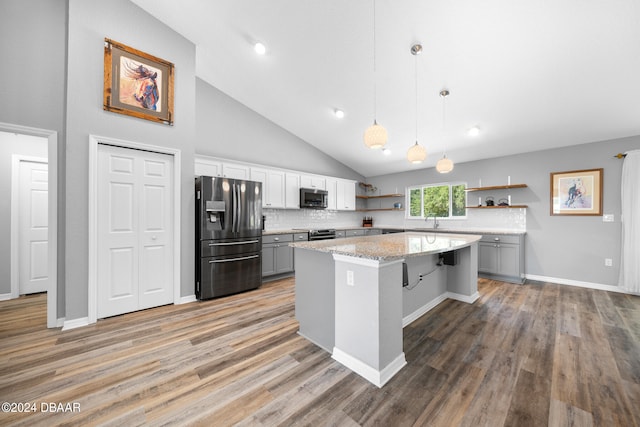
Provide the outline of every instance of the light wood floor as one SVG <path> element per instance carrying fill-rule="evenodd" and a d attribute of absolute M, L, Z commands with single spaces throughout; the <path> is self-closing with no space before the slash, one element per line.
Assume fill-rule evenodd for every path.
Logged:
<path fill-rule="evenodd" d="M 472 305 L 448 300 L 404 329 L 404 349 L 408 364 L 381 390 L 341 366 L 326 353 L 297 335 L 293 304 L 293 278 L 265 284 L 257 291 L 212 301 L 162 307 L 99 321 L 96 325 L 63 332 L 46 328 L 45 294 L 0 302 L 0 402 L 35 403 L 38 414 L 1 413 L 0 425 L 98 425 L 131 426 L 143 425 L 344 426 L 478 425 L 495 426 L 640 426 L 640 297 L 551 284 L 533 283 L 522 286 L 480 279 L 480 299 Z M 80 412 L 41 413 L 42 403 L 80 404 Z"/>

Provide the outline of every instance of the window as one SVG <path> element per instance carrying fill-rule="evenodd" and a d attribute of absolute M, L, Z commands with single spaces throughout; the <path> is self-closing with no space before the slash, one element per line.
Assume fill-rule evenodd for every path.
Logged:
<path fill-rule="evenodd" d="M 409 187 L 407 195 L 407 206 L 409 206 L 409 218 L 424 218 L 435 215 L 439 218 L 461 218 L 466 216 L 466 197 L 465 193 L 466 183 L 448 183 L 446 184 L 438 184 Z"/>

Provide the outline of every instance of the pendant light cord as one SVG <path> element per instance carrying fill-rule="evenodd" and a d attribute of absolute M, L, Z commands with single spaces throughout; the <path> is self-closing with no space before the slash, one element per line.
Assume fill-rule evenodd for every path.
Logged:
<path fill-rule="evenodd" d="M 373 87 L 374 89 L 373 93 L 374 97 L 374 123 L 377 123 L 377 86 L 376 63 L 376 0 L 373 0 L 373 67 L 374 83 Z"/>
<path fill-rule="evenodd" d="M 418 142 L 418 78 L 417 63 L 417 59 L 418 55 L 416 54 L 414 55 L 415 59 L 415 112 L 415 133 L 416 145 Z"/>
<path fill-rule="evenodd" d="M 446 107 L 446 96 L 442 96 L 443 100 L 443 104 L 442 125 L 442 136 L 444 144 L 444 148 L 443 153 L 444 157 L 446 157 L 446 146 L 447 148 L 445 133 L 445 127 L 446 119 L 445 121 Z"/>

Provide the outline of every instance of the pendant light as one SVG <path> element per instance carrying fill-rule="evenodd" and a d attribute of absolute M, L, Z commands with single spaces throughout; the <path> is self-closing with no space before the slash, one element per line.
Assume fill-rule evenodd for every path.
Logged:
<path fill-rule="evenodd" d="M 407 154 L 407 160 L 413 164 L 418 164 L 424 161 L 427 155 L 426 149 L 418 143 L 418 107 L 417 66 L 417 57 L 422 51 L 422 47 L 419 43 L 411 47 L 411 53 L 415 58 L 415 134 L 416 140 L 415 144 L 408 149 Z"/>
<path fill-rule="evenodd" d="M 376 1 L 373 0 L 373 61 L 374 83 L 374 89 L 373 93 L 374 97 L 374 124 L 365 130 L 363 138 L 366 146 L 372 149 L 379 149 L 383 148 L 387 141 L 388 137 L 386 129 L 377 123 L 377 93 L 376 70 Z"/>
<path fill-rule="evenodd" d="M 436 170 L 440 173 L 448 173 L 453 170 L 454 166 L 452 161 L 446 157 L 446 142 L 445 145 L 445 149 L 442 158 L 437 162 L 436 166 Z M 450 93 L 448 90 L 444 89 L 440 93 L 440 97 L 442 98 L 443 110 L 442 116 L 443 142 L 446 140 L 445 135 L 445 99 Z"/>

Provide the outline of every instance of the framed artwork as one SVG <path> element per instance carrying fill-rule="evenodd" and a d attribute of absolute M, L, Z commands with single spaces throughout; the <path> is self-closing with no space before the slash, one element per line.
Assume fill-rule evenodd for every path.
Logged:
<path fill-rule="evenodd" d="M 171 125 L 173 124 L 173 117 L 174 65 L 169 62 L 106 38 L 105 37 L 104 54 L 104 110 L 118 113 Z"/>
<path fill-rule="evenodd" d="M 564 172 L 552 172 L 550 175 L 550 181 L 551 215 L 584 215 L 601 216 L 603 201 L 602 195 L 603 175 L 603 168 L 598 169 L 570 171 Z"/>

